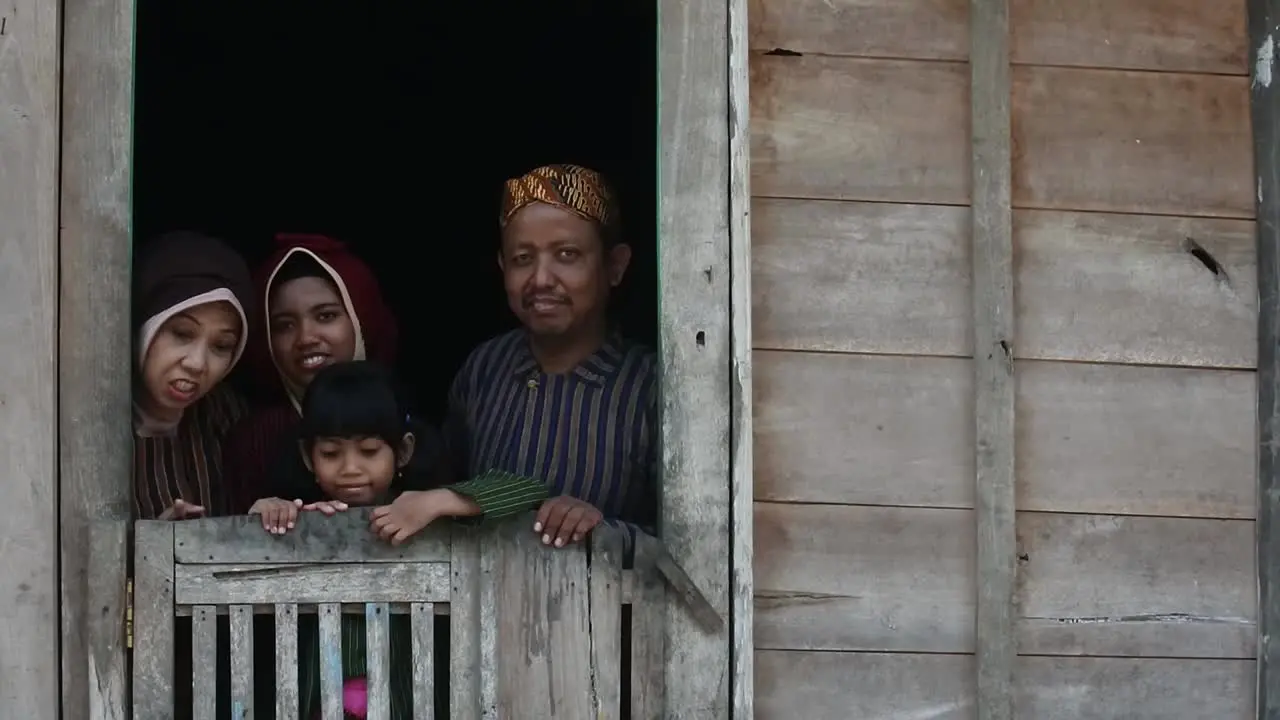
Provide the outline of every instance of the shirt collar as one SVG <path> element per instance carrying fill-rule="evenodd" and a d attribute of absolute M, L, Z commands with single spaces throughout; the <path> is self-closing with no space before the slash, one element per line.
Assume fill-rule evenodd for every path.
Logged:
<path fill-rule="evenodd" d="M 615 330 L 606 335 L 605 340 L 601 347 L 572 370 L 572 374 L 587 382 L 599 386 L 618 371 L 623 357 L 621 334 Z M 522 333 L 515 345 L 511 374 L 519 376 L 526 375 L 538 371 L 538 364 L 531 351 L 526 334 Z"/>

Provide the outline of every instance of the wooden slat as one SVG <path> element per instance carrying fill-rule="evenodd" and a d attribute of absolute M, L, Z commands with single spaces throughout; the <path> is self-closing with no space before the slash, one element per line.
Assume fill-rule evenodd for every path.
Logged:
<path fill-rule="evenodd" d="M 1256 511 L 1255 468 L 1255 374 L 1248 372 L 1194 369 L 1109 366 L 1069 363 L 1018 363 L 1019 508 L 1032 510 L 1236 518 L 1253 518 Z"/>
<path fill-rule="evenodd" d="M 586 554 L 572 549 L 567 552 L 545 547 L 524 523 L 508 523 L 492 537 L 499 542 L 484 544 L 485 558 L 492 558 L 492 574 L 486 574 L 484 584 L 491 586 L 494 606 L 496 717 L 585 718 L 611 715 L 594 707 L 590 589 L 591 585 Z"/>
<path fill-rule="evenodd" d="M 449 598 L 449 563 L 374 563 L 370 564 L 260 565 L 176 565 L 176 602 L 183 605 L 206 604 L 348 603 L 373 602 L 438 602 Z"/>
<path fill-rule="evenodd" d="M 1206 720 L 1246 720 L 1253 717 L 1252 661 L 1240 660 L 1021 657 L 1016 677 L 1016 717 L 1020 720 Z M 845 720 L 849 718 L 955 720 L 971 720 L 976 716 L 973 704 L 973 660 L 971 656 L 772 651 L 762 651 L 756 654 L 759 719 L 786 720 L 796 717 L 796 709 L 803 707 L 805 720 Z"/>
<path fill-rule="evenodd" d="M 665 720 L 665 661 L 667 636 L 665 630 L 667 597 L 666 587 L 651 558 L 646 558 L 641 550 L 637 550 L 635 561 L 636 568 L 635 595 L 631 612 L 630 699 L 631 719 L 636 720 Z"/>
<path fill-rule="evenodd" d="M 194 720 L 215 720 L 217 716 L 216 710 L 217 702 L 217 659 L 218 651 L 217 614 L 212 607 L 204 606 L 197 606 L 193 615 L 192 628 L 192 695 Z M 166 716 L 172 713 L 174 709 L 166 709 Z"/>
<path fill-rule="evenodd" d="M 967 66 L 957 63 L 930 63 L 821 57 L 784 57 L 752 56 L 751 133 L 752 193 L 759 197 L 776 197 L 968 204 L 969 184 Z"/>
<path fill-rule="evenodd" d="M 728 1 L 659 0 L 658 7 L 658 213 L 658 263 L 661 270 L 659 340 L 662 375 L 661 400 L 662 494 L 659 523 L 672 554 L 722 618 L 730 615 L 731 478 L 732 347 L 730 300 L 730 135 Z M 683 605 L 668 604 L 667 717 L 676 714 L 713 720 L 727 720 L 730 712 L 731 634 L 705 632 Z"/>
<path fill-rule="evenodd" d="M 753 204 L 753 244 L 752 249 L 754 342 L 755 348 L 863 352 L 930 355 L 970 355 L 971 347 L 972 302 L 970 296 L 969 210 L 962 207 L 773 199 L 757 198 Z"/>
<path fill-rule="evenodd" d="M 328 518 L 318 513 L 302 513 L 295 528 L 283 536 L 270 535 L 261 529 L 261 519 L 254 516 L 194 520 L 178 524 L 175 531 L 175 556 L 178 563 L 189 564 L 315 563 L 388 562 L 446 562 L 450 559 L 448 523 L 434 524 L 403 545 L 391 546 L 368 531 L 370 509 L 353 509 Z"/>
<path fill-rule="evenodd" d="M 794 52 L 873 57 L 949 60 L 964 60 L 968 54 L 968 3 L 964 0 L 750 0 L 750 48 L 755 51 L 788 50 Z"/>
<path fill-rule="evenodd" d="M 390 613 L 386 603 L 365 603 L 365 612 L 367 680 L 368 703 L 367 710 L 369 720 L 391 720 L 391 680 L 390 657 Z"/>
<path fill-rule="evenodd" d="M 61 228 L 57 241 L 59 283 L 49 269 L 49 291 L 57 293 L 58 373 L 57 469 L 58 531 L 60 537 L 62 682 L 60 687 L 62 720 L 102 720 L 128 717 L 127 686 L 118 686 L 108 673 L 128 663 L 124 645 L 99 645 L 91 626 L 108 620 L 96 611 L 104 604 L 123 608 L 128 553 L 88 557 L 100 548 L 84 534 L 93 518 L 108 518 L 127 525 L 131 522 L 132 429 L 129 419 L 134 362 L 130 312 L 130 157 L 132 134 L 134 0 L 69 0 L 61 3 L 35 3 L 41 14 L 32 14 L 17 3 L 17 19 L 6 11 L 8 31 L 0 35 L 0 46 L 16 39 L 18 53 L 0 50 L 9 57 L 29 57 L 36 37 L 20 24 L 33 20 L 44 38 L 56 36 L 59 22 L 52 19 L 61 6 L 61 115 L 60 194 L 45 189 L 32 210 L 57 202 Z M 20 182 L 32 162 L 9 153 L 0 128 L 0 174 Z M 0 216 L 11 238 L 23 236 L 18 217 L 0 202 Z M 14 348 L 26 348 L 25 359 L 45 353 L 23 336 L 6 333 Z M 31 278 L 37 265 L 8 255 L 5 263 Z M 31 128 L 57 132 L 57 120 L 30 115 Z M 60 70 L 52 54 L 47 61 L 26 65 L 54 75 Z M 27 201 L 0 181 L 0 195 L 21 204 Z M 8 104 L 20 97 L 0 79 L 0 95 Z M 49 386 L 28 379 L 19 385 L 24 393 Z M 3 706 L 23 718 L 23 706 L 5 702 Z M 0 286 L 14 288 L 12 281 L 0 274 Z M 85 657 L 93 654 L 87 675 Z M 28 141 L 27 152 L 41 147 Z M 21 306 L 7 297 L 6 307 Z"/>
<path fill-rule="evenodd" d="M 134 635 L 132 706 L 134 717 L 167 717 L 173 712 L 175 697 L 174 689 L 175 643 L 173 603 L 174 599 L 173 530 L 175 523 L 163 521 L 142 521 L 135 524 Z"/>
<path fill-rule="evenodd" d="M 1256 189 L 1253 176 L 1247 78 L 1159 73 L 1123 72 L 1022 66 L 1013 72 L 1014 202 L 1020 207 L 1253 218 Z"/>
<path fill-rule="evenodd" d="M 1038 654 L 1236 658 L 1252 658 L 1256 651 L 1256 592 L 1254 578 L 1253 521 L 1031 513 L 1018 513 L 1019 548 L 1018 605 L 1022 617 L 1017 638 L 1020 652 Z"/>
<path fill-rule="evenodd" d="M 329 603 L 321 605 L 318 621 L 319 633 L 321 703 L 322 720 L 344 720 L 342 693 L 343 678 L 342 655 L 341 608 L 336 604 Z"/>
<path fill-rule="evenodd" d="M 9 497 L 0 510 L 5 542 L 0 545 L 0 564 L 6 571 L 0 585 L 0 646 L 9 650 L 0 661 L 0 705 L 7 716 L 47 720 L 59 717 L 58 508 L 58 252 L 60 5 L 40 0 L 13 0 L 0 7 L 0 148 L 0 303 L 0 335 L 5 339 L 0 361 L 0 425 L 6 431 L 0 469 Z M 68 592 L 77 616 L 72 627 L 84 635 L 86 539 L 86 515 L 79 514 L 73 536 L 77 555 Z M 90 648 L 78 637 L 66 667 L 83 684 L 75 690 L 81 718 L 87 708 L 84 659 Z"/>
<path fill-rule="evenodd" d="M 296 604 L 281 604 L 274 607 L 275 625 L 275 666 L 276 718 L 290 718 L 297 717 L 299 711 L 298 644 L 298 614 Z"/>
<path fill-rule="evenodd" d="M 1020 362 L 1018 369 L 1018 500 L 1020 509 L 1131 514 L 1245 518 L 1254 516 L 1253 427 L 1254 375 L 1246 372 L 1173 368 L 1098 366 L 1076 363 Z M 887 357 L 779 352 L 757 352 L 756 491 L 759 500 L 949 507 L 972 507 L 970 396 L 969 362 L 960 359 Z M 1136 454 L 1133 447 L 1156 449 Z"/>
<path fill-rule="evenodd" d="M 1255 243 L 1258 271 L 1257 476 L 1257 523 L 1256 544 L 1258 596 L 1257 718 L 1269 720 L 1280 716 L 1280 584 L 1280 416 L 1280 236 L 1280 163 L 1275 160 L 1280 147 L 1280 94 L 1276 87 L 1275 28 L 1280 22 L 1280 3 L 1275 0 L 1249 0 L 1247 7 L 1252 91 L 1250 101 L 1254 138 L 1257 220 Z"/>
<path fill-rule="evenodd" d="M 130 552 L 128 520 L 94 520 L 88 529 L 89 553 L 86 604 L 96 610 L 86 620 L 88 655 L 82 659 L 91 685 L 88 695 L 89 717 L 99 720 L 126 720 L 129 706 L 129 671 L 127 659 L 125 629 L 127 618 L 126 578 L 119 570 L 127 565 Z M 69 698 L 64 698 L 64 707 L 69 704 Z"/>
<path fill-rule="evenodd" d="M 758 351 L 755 356 L 756 382 L 756 498 L 761 500 L 957 507 L 973 507 L 972 369 L 968 359 L 889 357 Z"/>
<path fill-rule="evenodd" d="M 451 537 L 451 589 L 449 606 L 450 612 L 450 655 L 449 666 L 450 688 L 450 716 L 457 720 L 481 720 L 480 691 L 481 656 L 480 647 L 480 542 L 475 530 L 455 525 Z"/>
<path fill-rule="evenodd" d="M 854 507 L 757 503 L 755 518 L 757 555 L 755 569 L 756 597 L 756 649 L 795 649 L 930 652 L 973 652 L 975 581 L 975 526 L 971 510 Z"/>
<path fill-rule="evenodd" d="M 1256 268 L 1252 221 L 1096 213 L 1026 210 L 1014 212 L 1017 335 L 1015 356 L 1026 358 L 1253 368 L 1256 356 Z M 970 260 L 966 208 L 922 205 L 759 199 L 755 200 L 753 263 L 755 342 L 757 348 L 930 355 L 970 355 Z"/>
<path fill-rule="evenodd" d="M 435 720 L 434 609 L 431 603 L 415 603 L 411 607 L 413 681 L 413 720 Z"/>
<path fill-rule="evenodd" d="M 1018 63 L 1212 73 L 1246 74 L 1245 3 L 1240 0 L 1127 0 L 1123 2 L 1077 2 L 1070 0 L 1012 0 L 1012 57 Z"/>
<path fill-rule="evenodd" d="M 974 664 L 972 655 L 817 652 L 762 650 L 755 654 L 758 720 L 793 720 L 801 712 L 805 720 L 848 720 L 855 718 L 882 720 L 974 720 Z"/>
<path fill-rule="evenodd" d="M 588 611 L 590 638 L 590 658 L 595 717 L 621 718 L 622 602 L 622 577 L 623 543 L 621 534 L 605 526 L 594 531 L 590 539 L 590 555 L 588 583 L 589 602 Z"/>
<path fill-rule="evenodd" d="M 231 703 L 231 716 L 233 720 L 243 720 L 255 717 L 254 712 L 254 631 L 252 606 L 234 605 L 230 609 Z M 198 665 L 195 667 L 197 672 L 209 670 Z"/>

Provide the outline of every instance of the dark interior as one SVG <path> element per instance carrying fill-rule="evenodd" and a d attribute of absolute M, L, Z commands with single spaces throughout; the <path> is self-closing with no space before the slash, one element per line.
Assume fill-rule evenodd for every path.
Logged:
<path fill-rule="evenodd" d="M 536 0 L 446 4 L 422 3 L 241 2 L 199 3 L 142 0 L 138 3 L 133 194 L 135 243 L 176 228 L 200 230 L 228 239 L 255 265 L 265 256 L 277 231 L 329 234 L 350 244 L 376 271 L 401 324 L 400 370 L 422 410 L 437 416 L 452 375 L 475 343 L 515 325 L 502 293 L 496 260 L 499 195 L 503 180 L 549 162 L 578 162 L 606 173 L 620 193 L 626 236 L 636 252 L 628 280 L 615 302 L 625 333 L 652 346 L 656 338 L 656 2 L 632 0 Z"/>

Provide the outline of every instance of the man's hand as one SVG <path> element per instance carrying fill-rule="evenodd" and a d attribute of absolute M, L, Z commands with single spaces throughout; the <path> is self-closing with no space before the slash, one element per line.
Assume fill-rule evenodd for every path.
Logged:
<path fill-rule="evenodd" d="M 294 528 L 299 511 L 303 506 L 302 500 L 295 500 L 291 501 L 275 497 L 258 499 L 249 510 L 249 514 L 256 514 L 261 515 L 263 529 L 272 534 L 281 535 Z"/>
<path fill-rule="evenodd" d="M 349 507 L 345 502 L 339 501 L 320 501 L 300 506 L 302 511 L 317 511 L 328 517 L 332 516 L 337 513 L 346 511 Z"/>
<path fill-rule="evenodd" d="M 411 491 L 403 493 L 390 504 L 375 508 L 370 514 L 370 528 L 377 535 L 394 546 L 401 544 L 442 516 L 469 515 L 479 511 L 474 503 L 448 489 L 441 488 L 427 491 Z"/>
<path fill-rule="evenodd" d="M 544 501 L 537 514 L 533 532 L 542 533 L 542 542 L 559 548 L 571 543 L 579 542 L 604 519 L 601 512 L 590 504 L 569 496 L 560 496 Z"/>
<path fill-rule="evenodd" d="M 174 521 L 202 517 L 206 509 L 202 506 L 194 504 L 178 499 L 173 505 L 161 513 L 157 519 Z"/>

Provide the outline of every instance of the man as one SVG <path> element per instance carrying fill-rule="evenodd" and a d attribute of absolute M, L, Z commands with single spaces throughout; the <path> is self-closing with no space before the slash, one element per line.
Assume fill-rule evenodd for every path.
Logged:
<path fill-rule="evenodd" d="M 561 547 L 581 540 L 602 521 L 622 526 L 630 537 L 636 528 L 651 531 L 656 520 L 657 396 L 657 362 L 653 351 L 625 341 L 609 323 L 607 309 L 611 290 L 620 284 L 631 260 L 631 250 L 620 235 L 615 196 L 599 173 L 576 165 L 552 165 L 538 168 L 505 184 L 501 217 L 502 241 L 498 256 L 508 302 L 523 327 L 485 342 L 472 352 L 457 375 L 451 389 L 444 437 L 455 477 L 475 477 L 492 469 L 542 481 L 551 497 L 541 502 L 534 527 L 545 544 Z M 496 501 L 482 488 L 469 492 L 479 506 L 488 507 Z"/>

